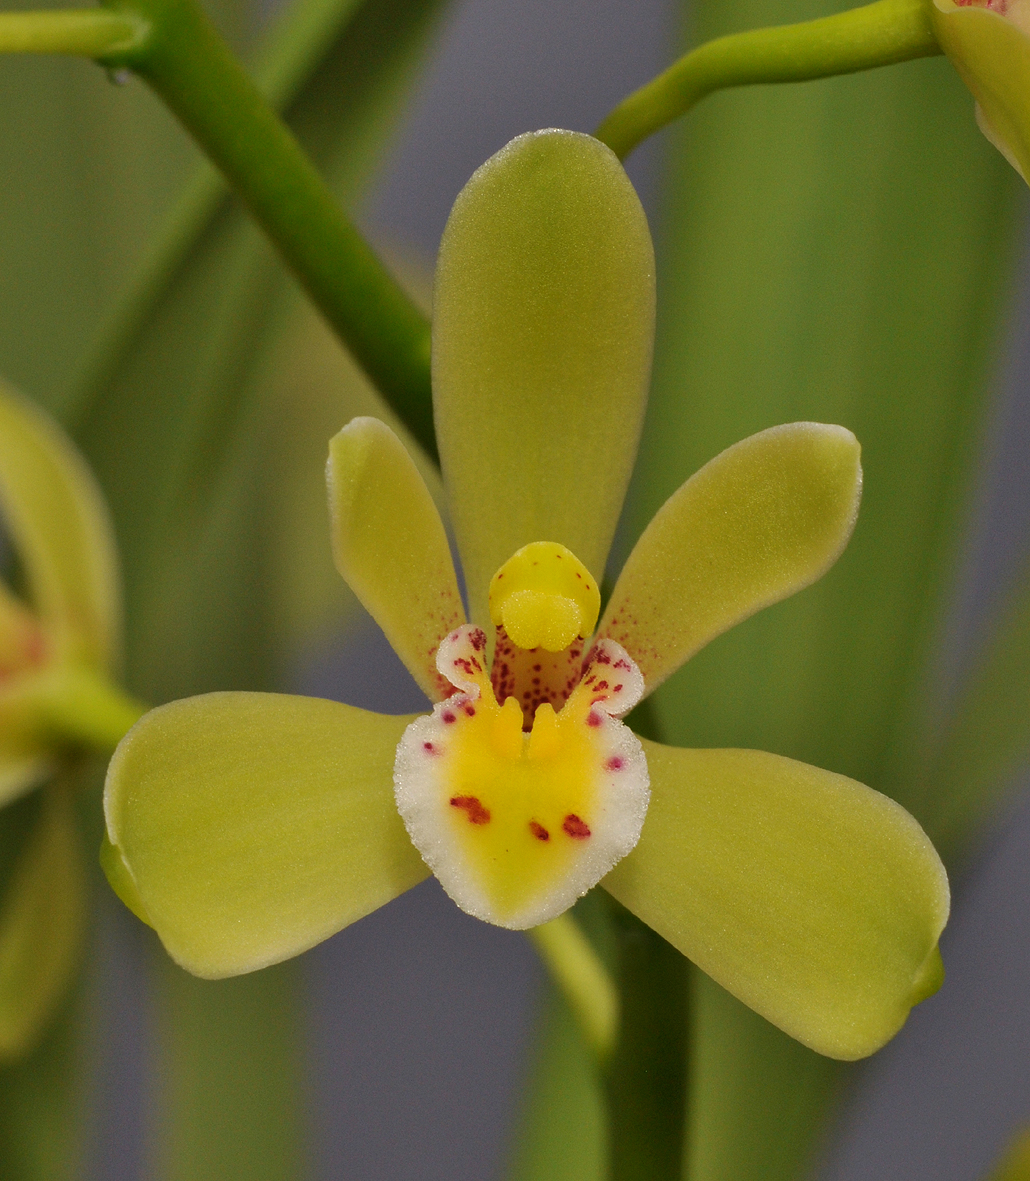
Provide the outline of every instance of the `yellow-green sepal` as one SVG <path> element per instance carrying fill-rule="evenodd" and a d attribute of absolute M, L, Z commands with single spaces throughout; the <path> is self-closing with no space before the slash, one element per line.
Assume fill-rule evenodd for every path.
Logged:
<path fill-rule="evenodd" d="M 28 595 L 56 659 L 75 658 L 107 666 L 118 659 L 120 596 L 115 546 L 106 508 L 98 486 L 84 461 L 58 426 L 41 410 L 0 381 L 0 508 L 25 573 Z"/>
<path fill-rule="evenodd" d="M 381 906 L 429 874 L 410 842 L 394 805 L 392 778 L 395 748 L 411 718 L 379 715 L 322 699 L 260 693 L 216 693 L 174 702 L 147 713 L 121 743 L 110 764 L 105 789 L 106 834 L 135 893 L 131 894 L 175 961 L 197 976 L 219 978 L 247 972 L 292 957 Z"/>
<path fill-rule="evenodd" d="M 797 422 L 763 431 L 728 448 L 683 484 L 660 509 L 638 541 L 620 575 L 597 633 L 620 643 L 637 663 L 650 693 L 696 651 L 741 620 L 813 583 L 834 563 L 848 541 L 856 519 L 861 489 L 860 444 L 844 427 Z"/>
<path fill-rule="evenodd" d="M 653 795 L 639 844 L 602 882 L 619 900 L 735 996 L 796 1039 L 825 1056 L 849 1060 L 871 1055 L 899 1031 L 913 1005 L 932 993 L 943 978 L 937 944 L 950 909 L 947 874 L 929 840 L 914 819 L 895 802 L 846 777 L 768 753 L 742 750 L 685 750 L 644 741 Z"/>
<path fill-rule="evenodd" d="M 433 702 L 444 699 L 453 688 L 436 670 L 435 654 L 441 640 L 466 620 L 445 531 L 429 490 L 401 441 L 385 424 L 373 417 L 354 418 L 330 442 L 327 478 L 333 552 L 337 569 L 377 623 L 420 687 Z"/>
<path fill-rule="evenodd" d="M 976 5 L 957 5 L 951 0 L 933 0 L 930 9 L 934 30 L 940 44 L 977 100 L 979 126 L 1026 181 L 1030 176 L 1030 36 L 1009 18 L 987 8 Z"/>
<path fill-rule="evenodd" d="M 617 156 L 591 136 L 550 129 L 517 137 L 476 171 L 454 204 L 439 251 L 433 307 L 433 383 L 437 439 L 474 622 L 487 626 L 486 593 L 492 575 L 516 550 L 533 541 L 555 541 L 567 547 L 600 579 L 637 448 L 649 378 L 654 326 L 654 259 L 646 218 Z"/>
<path fill-rule="evenodd" d="M 79 958 L 85 927 L 86 890 L 84 866 L 74 817 L 72 795 L 66 783 L 52 783 L 44 793 L 38 817 L 18 855 L 0 903 L 0 1061 L 14 1061 L 32 1048 L 64 993 Z"/>

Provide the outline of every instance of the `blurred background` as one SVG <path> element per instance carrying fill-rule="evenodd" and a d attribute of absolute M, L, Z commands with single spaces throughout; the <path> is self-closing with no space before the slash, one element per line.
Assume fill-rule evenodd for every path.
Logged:
<path fill-rule="evenodd" d="M 462 916 L 431 880 L 302 958 L 304 1082 L 313 1173 L 321 1181 L 485 1181 L 505 1175 L 523 1112 L 518 1095 L 533 1065 L 533 1032 L 548 988 L 527 940 Z M 8 227 L 0 247 L 0 370 L 59 410 L 77 397 L 75 375 L 172 196 L 197 163 L 192 148 L 148 96 L 135 95 L 130 115 L 116 87 L 94 102 L 97 71 L 81 62 L 0 61 L 1 148 L 16 165 L 0 188 L 0 217 Z M 896 1040 L 851 1078 L 839 1122 L 819 1144 L 815 1172 L 823 1181 L 972 1181 L 983 1176 L 1015 1131 L 1030 1118 L 1030 794 L 1019 777 L 1012 780 L 956 880 L 954 916 L 941 945 L 949 977 L 941 993 L 918 1008 Z M 670 0 L 462 0 L 426 18 L 431 34 L 425 68 L 401 101 L 385 155 L 352 192 L 364 228 L 424 292 L 450 204 L 475 167 L 516 134 L 548 125 L 590 131 L 618 100 L 671 61 L 684 37 L 684 12 Z M 101 891 L 98 930 L 90 963 L 87 1005 L 93 1027 L 86 1176 L 101 1181 L 138 1181 L 147 1176 L 164 1082 L 153 961 L 159 954 L 148 932 Z M 962 583 L 953 596 L 938 675 L 957 684 L 993 610 L 1024 555 L 1030 522 L 1030 295 L 1019 230 L 1019 273 L 991 357 L 993 408 L 965 533 Z M 334 626 L 308 629 L 301 656 L 282 661 L 280 682 L 291 689 L 397 714 L 421 709 L 422 697 L 370 621 L 341 596 Z M 662 135 L 633 155 L 629 168 L 657 235 L 661 272 L 668 154 L 683 145 Z M 335 380 L 342 371 L 338 359 L 315 368 L 315 380 Z M 355 393 L 348 413 L 367 410 L 367 394 Z M 227 30 L 243 45 L 251 34 L 243 26 Z M 83 226 L 101 205 L 107 216 Z"/>

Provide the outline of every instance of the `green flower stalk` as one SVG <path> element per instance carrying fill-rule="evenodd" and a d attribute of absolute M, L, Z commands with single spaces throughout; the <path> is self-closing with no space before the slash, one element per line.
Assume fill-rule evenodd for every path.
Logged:
<path fill-rule="evenodd" d="M 888 798 L 844 777 L 761 751 L 676 749 L 636 737 L 621 718 L 703 645 L 739 621 L 817 580 L 839 556 L 855 524 L 861 481 L 858 443 L 844 428 L 803 422 L 767 430 L 730 448 L 681 485 L 638 541 L 599 620 L 598 588 L 638 444 L 649 377 L 654 318 L 654 260 L 643 210 L 614 153 L 590 136 L 551 130 L 517 138 L 476 172 L 456 202 L 441 245 L 434 302 L 433 375 L 435 420 L 450 511 L 470 596 L 467 622 L 440 514 L 401 442 L 377 419 L 356 419 L 331 441 L 328 475 L 335 562 L 432 702 L 431 714 L 389 717 L 327 701 L 275 694 L 217 693 L 171 703 L 147 714 L 119 746 L 107 775 L 105 867 L 114 887 L 186 969 L 211 979 L 253 970 L 300 953 L 434 873 L 463 910 L 517 929 L 552 921 L 597 883 L 758 1012 L 819 1053 L 852 1060 L 876 1051 L 942 979 L 937 943 L 948 914 L 948 882 L 936 853 L 914 819 Z"/>
<path fill-rule="evenodd" d="M 84 928 L 85 876 L 75 825 L 72 773 L 86 749 L 108 753 L 144 710 L 118 690 L 111 678 L 119 656 L 120 608 L 116 552 L 102 496 L 85 464 L 58 428 L 44 413 L 0 383 L 0 512 L 17 561 L 24 599 L 0 581 L 0 805 L 5 805 L 37 787 L 45 794 L 30 831 L 17 856 L 0 907 L 0 1059 L 17 1057 L 32 1046 L 64 989 L 75 964 Z"/>
<path fill-rule="evenodd" d="M 1025 0 L 962 0 L 933 0 L 931 8 L 934 31 L 940 43 L 977 100 L 977 121 L 982 131 L 1026 181 L 1030 176 L 1030 7 Z"/>

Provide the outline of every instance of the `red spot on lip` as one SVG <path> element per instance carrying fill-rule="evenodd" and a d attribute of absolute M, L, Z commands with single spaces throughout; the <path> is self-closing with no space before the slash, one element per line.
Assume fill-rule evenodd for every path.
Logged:
<path fill-rule="evenodd" d="M 533 836 L 540 841 L 549 841 L 550 835 L 547 829 L 542 825 L 535 821 L 529 821 L 529 828 Z"/>
<path fill-rule="evenodd" d="M 470 704 L 465 704 L 463 708 L 466 715 L 470 717 L 475 716 L 476 711 L 474 707 Z"/>
<path fill-rule="evenodd" d="M 592 727 L 599 727 L 602 723 L 602 718 L 596 711 L 591 710 L 586 719 L 587 724 Z"/>
<path fill-rule="evenodd" d="M 442 719 L 445 723 L 450 724 L 456 722 L 456 716 L 452 711 L 447 711 L 442 714 Z"/>
<path fill-rule="evenodd" d="M 568 836 L 574 839 L 580 840 L 589 838 L 591 835 L 591 831 L 588 825 L 576 814 L 568 814 L 565 818 L 562 825 L 563 829 Z"/>
<path fill-rule="evenodd" d="M 451 798 L 449 802 L 451 806 L 464 810 L 470 823 L 477 825 L 484 825 L 490 822 L 491 812 L 483 806 L 478 798 L 473 796 L 458 796 Z"/>
<path fill-rule="evenodd" d="M 621 770 L 624 764 L 622 757 L 615 756 L 608 760 L 605 765 L 606 769 L 610 771 L 616 771 Z"/>
<path fill-rule="evenodd" d="M 435 748 L 433 743 L 429 741 L 423 742 L 423 748 L 426 752 L 431 753 L 436 753 Z"/>

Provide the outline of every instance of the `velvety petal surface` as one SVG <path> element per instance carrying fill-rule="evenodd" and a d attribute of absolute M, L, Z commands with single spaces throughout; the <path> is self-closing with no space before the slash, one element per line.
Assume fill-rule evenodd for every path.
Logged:
<path fill-rule="evenodd" d="M 898 1031 L 913 1005 L 935 991 L 941 980 L 937 943 L 949 911 L 949 889 L 943 866 L 919 825 L 901 806 L 853 780 L 775 755 L 745 750 L 683 750 L 644 741 L 652 788 L 651 804 L 638 845 L 602 882 L 613 895 L 735 996 L 795 1038 L 824 1055 L 853 1060 L 873 1053 Z"/>
<path fill-rule="evenodd" d="M 94 478 L 76 450 L 50 418 L 8 386 L 0 382 L 0 510 L 24 568 L 32 604 L 59 656 L 70 655 L 104 663 L 111 661 L 118 643 L 119 589 L 116 553 L 106 508 Z"/>
<path fill-rule="evenodd" d="M 401 441 L 385 424 L 372 417 L 355 418 L 331 440 L 327 476 L 333 550 L 337 569 L 376 622 L 424 692 L 435 702 L 447 696 L 452 687 L 437 671 L 435 656 L 441 640 L 466 621 L 444 527 L 427 487 Z"/>
<path fill-rule="evenodd" d="M 111 761 L 105 791 L 106 829 L 142 909 L 175 961 L 198 976 L 217 978 L 247 972 L 298 954 L 382 905 L 427 876 L 428 870 L 409 841 L 393 801 L 392 776 L 396 745 L 412 718 L 379 715 L 326 700 L 274 694 L 217 693 L 178 701 L 151 711 L 126 736 Z"/>
<path fill-rule="evenodd" d="M 938 40 L 977 100 L 979 122 L 982 130 L 1027 181 L 1030 176 L 1030 35 L 1015 21 L 979 5 L 957 5 L 951 0 L 936 0 L 928 6 Z M 1026 23 L 1026 13 L 1020 13 L 1022 25 Z"/>
<path fill-rule="evenodd" d="M 72 796 L 64 785 L 56 784 L 47 789 L 35 825 L 20 852 L 0 904 L 0 1059 L 12 1060 L 32 1047 L 62 996 L 79 956 L 85 925 L 85 875 L 74 816 Z"/>
<path fill-rule="evenodd" d="M 518 137 L 479 168 L 456 200 L 442 240 L 437 266 L 433 322 L 433 388 L 438 444 L 474 622 L 487 626 L 486 594 L 492 574 L 517 550 L 532 541 L 560 542 L 600 580 L 637 448 L 650 371 L 654 318 L 654 261 L 649 232 L 639 200 L 614 153 L 590 136 L 552 129 Z"/>
<path fill-rule="evenodd" d="M 851 432 L 842 427 L 797 422 L 760 432 L 725 450 L 682 485 L 659 510 L 635 546 L 620 575 L 597 633 L 621 644 L 640 667 L 649 693 L 696 651 L 736 623 L 814 582 L 833 564 L 845 546 L 855 524 L 861 489 L 860 446 Z"/>

